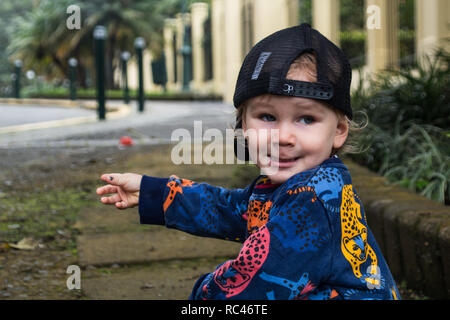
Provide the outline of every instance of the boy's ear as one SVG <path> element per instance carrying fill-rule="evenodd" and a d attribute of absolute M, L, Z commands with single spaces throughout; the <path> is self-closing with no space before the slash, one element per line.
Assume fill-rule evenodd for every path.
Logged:
<path fill-rule="evenodd" d="M 345 142 L 348 136 L 349 129 L 349 125 L 346 119 L 341 119 L 343 120 L 338 120 L 335 137 L 334 136 L 333 148 L 335 149 L 339 149 Z"/>

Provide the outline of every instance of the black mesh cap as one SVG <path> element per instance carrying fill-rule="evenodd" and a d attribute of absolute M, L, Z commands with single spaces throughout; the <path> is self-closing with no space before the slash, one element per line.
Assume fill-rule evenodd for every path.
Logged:
<path fill-rule="evenodd" d="M 350 103 L 351 68 L 348 60 L 340 49 L 324 36 L 308 24 L 301 25 L 281 30 L 263 39 L 252 48 L 246 57 L 240 70 L 236 85 L 234 97 L 234 107 L 238 107 L 248 99 L 266 93 L 288 96 L 303 97 L 320 100 L 340 110 L 352 120 L 352 111 Z M 289 68 L 295 59 L 302 54 L 307 52 L 315 54 L 317 62 L 317 82 L 309 82 L 286 79 Z M 235 126 L 241 128 L 241 122 Z"/>

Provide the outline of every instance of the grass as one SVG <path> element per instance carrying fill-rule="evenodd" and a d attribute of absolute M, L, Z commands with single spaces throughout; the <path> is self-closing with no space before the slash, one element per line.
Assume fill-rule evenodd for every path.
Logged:
<path fill-rule="evenodd" d="M 16 193 L 9 194 L 7 198 L 3 199 L 0 204 L 0 240 L 8 242 L 16 242 L 26 237 L 31 237 L 35 239 L 41 239 L 45 242 L 53 240 L 59 236 L 67 236 L 67 229 L 76 221 L 77 215 L 80 209 L 88 205 L 92 205 L 92 193 L 80 188 L 70 188 L 61 190 L 43 190 L 31 193 Z"/>

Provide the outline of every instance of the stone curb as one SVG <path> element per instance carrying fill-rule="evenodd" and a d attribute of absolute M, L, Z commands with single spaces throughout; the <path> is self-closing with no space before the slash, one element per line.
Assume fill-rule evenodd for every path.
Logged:
<path fill-rule="evenodd" d="M 351 161 L 347 160 L 345 162 L 352 174 L 353 184 L 364 205 L 368 224 L 371 229 L 397 283 L 405 280 L 408 287 L 414 290 L 422 291 L 426 296 L 435 299 L 450 299 L 450 207 L 431 200 L 405 189 L 387 184 L 386 179 L 375 174 Z"/>
<path fill-rule="evenodd" d="M 27 104 L 31 104 L 44 105 L 64 107 L 79 107 L 83 105 L 84 103 L 83 101 L 75 100 L 76 101 L 71 100 L 61 99 L 46 99 L 24 98 L 19 98 L 21 99 L 13 98 L 0 98 L 0 103 L 5 104 L 16 104 L 20 105 Z"/>

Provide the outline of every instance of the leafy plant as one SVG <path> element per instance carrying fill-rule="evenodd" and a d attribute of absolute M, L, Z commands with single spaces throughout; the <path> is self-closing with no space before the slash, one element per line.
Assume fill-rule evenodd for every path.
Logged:
<path fill-rule="evenodd" d="M 416 191 L 429 198 L 443 203 L 450 198 L 450 190 L 449 186 L 450 180 L 450 156 L 444 145 L 439 145 L 439 140 L 433 137 L 432 132 L 443 134 L 441 129 L 434 127 L 414 124 L 398 137 L 393 137 L 396 142 L 397 152 L 391 154 L 400 155 L 403 159 L 402 163 L 392 166 L 390 164 L 398 163 L 388 155 L 384 158 L 388 160 L 380 169 L 389 180 L 396 181 L 404 186 Z M 416 146 L 417 152 L 414 154 L 407 152 L 402 152 L 405 148 L 402 142 L 411 143 Z"/>
<path fill-rule="evenodd" d="M 427 197 L 446 204 L 450 204 L 450 140 L 449 127 L 450 121 L 449 68 L 450 54 L 440 49 L 433 57 L 424 57 L 421 63 L 401 70 L 390 70 L 370 81 L 370 85 L 365 87 L 361 81 L 357 90 L 353 93 L 352 100 L 354 109 L 363 111 L 368 115 L 369 123 L 367 127 L 358 138 L 360 144 L 365 145 L 365 151 L 352 157 L 357 161 L 377 172 L 386 176 L 389 180 L 418 192 Z"/>

